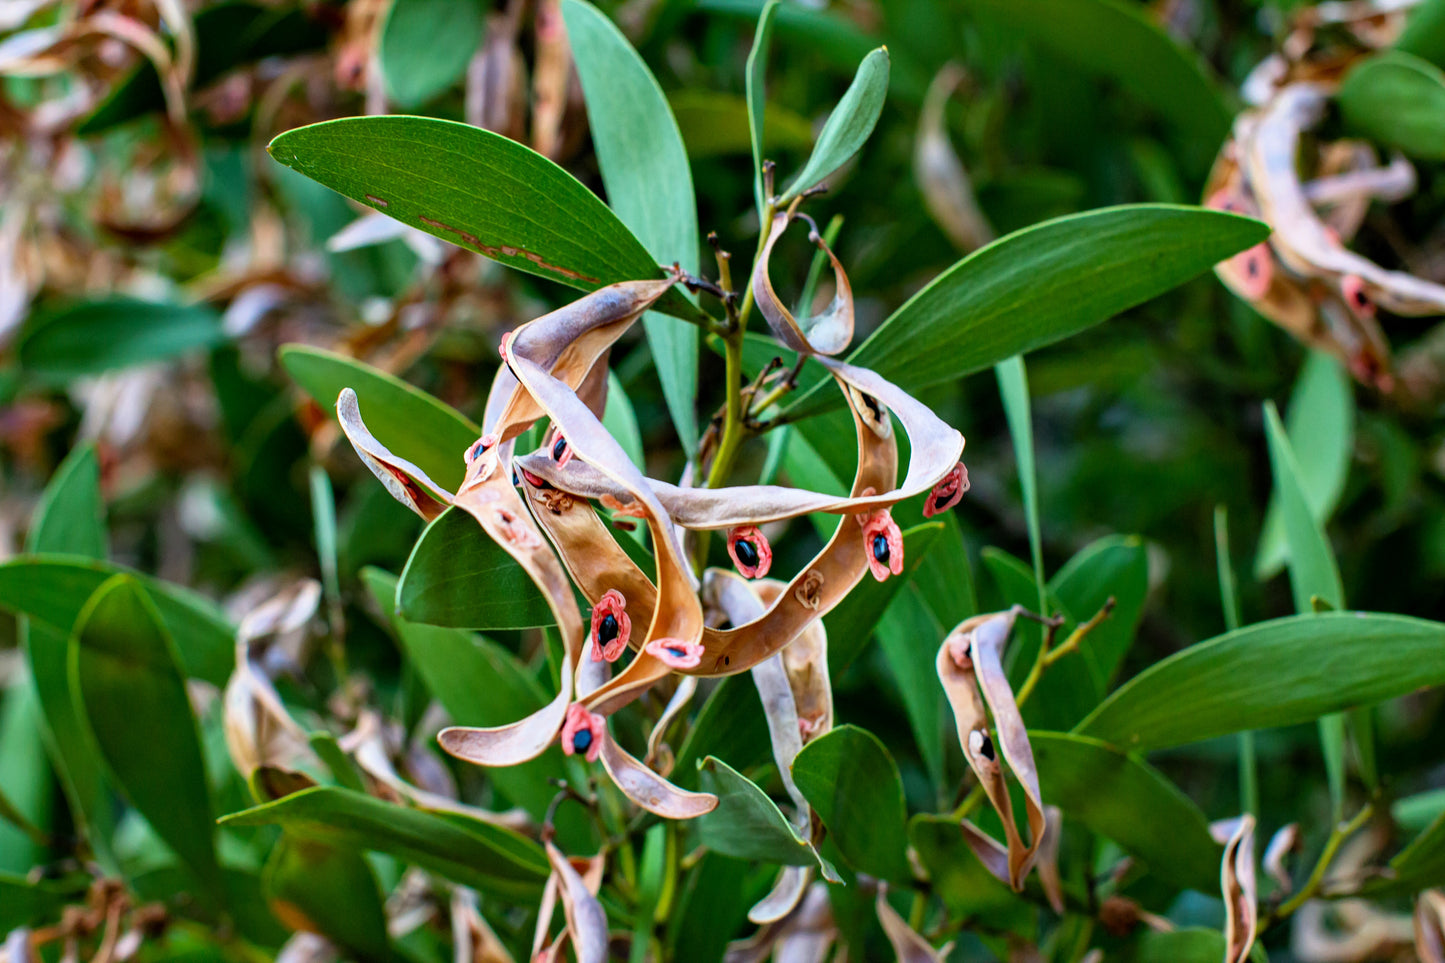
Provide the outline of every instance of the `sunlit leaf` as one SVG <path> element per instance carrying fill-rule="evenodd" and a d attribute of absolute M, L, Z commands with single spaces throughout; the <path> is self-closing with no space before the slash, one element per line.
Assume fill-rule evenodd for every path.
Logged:
<path fill-rule="evenodd" d="M 336 191 L 418 229 L 508 265 L 572 287 L 589 291 L 613 282 L 661 276 L 660 268 L 647 249 L 593 193 L 551 161 L 504 136 L 464 124 L 422 117 L 376 116 L 328 121 L 288 131 L 273 139 L 268 149 L 274 159 Z M 679 294 L 669 292 L 657 305 L 658 310 L 696 319 L 698 311 Z"/>
<path fill-rule="evenodd" d="M 904 854 L 906 847 L 906 811 L 901 780 L 895 761 L 875 735 L 855 726 L 847 725 L 836 728 L 806 745 L 793 762 L 792 773 L 797 785 L 827 827 L 835 846 L 855 870 L 886 879 L 902 881 L 912 878 Z"/>
<path fill-rule="evenodd" d="M 867 55 L 859 66 L 852 83 L 830 115 L 819 135 L 809 160 L 779 197 L 778 204 L 784 205 L 804 191 L 822 182 L 857 153 L 872 132 L 884 105 L 888 91 L 889 57 L 886 48 L 880 47 Z"/>
<path fill-rule="evenodd" d="M 1294 616 L 1256 624 L 1192 646 L 1149 667 L 1119 688 L 1078 727 L 1078 732 L 1126 749 L 1152 750 L 1203 740 L 1234 732 L 1298 724 L 1353 706 L 1376 703 L 1426 687 L 1445 684 L 1445 624 L 1400 616 L 1351 612 L 1336 612 Z"/>
<path fill-rule="evenodd" d="M 1199 208 L 1165 205 L 1128 205 L 1062 217 L 1012 233 L 960 260 L 897 310 L 850 356 L 849 362 L 871 368 L 910 392 L 949 381 L 1076 334 L 1208 271 L 1213 264 L 1263 240 L 1269 229 L 1259 221 Z M 793 417 L 839 404 L 836 392 L 815 389 L 788 410 Z"/>
<path fill-rule="evenodd" d="M 319 786 L 222 818 L 222 824 L 240 826 L 278 824 L 296 834 L 355 849 L 386 853 L 439 874 L 454 881 L 509 900 L 535 902 L 549 871 L 544 852 L 536 843 L 516 833 L 463 816 L 408 808 L 340 788 Z"/>

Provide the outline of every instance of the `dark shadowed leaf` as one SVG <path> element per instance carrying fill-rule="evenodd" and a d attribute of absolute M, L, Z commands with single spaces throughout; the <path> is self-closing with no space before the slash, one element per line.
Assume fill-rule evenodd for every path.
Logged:
<path fill-rule="evenodd" d="M 1397 148 L 1414 157 L 1430 160 L 1445 160 L 1445 75 L 1439 67 L 1411 54 L 1399 51 L 1386 51 L 1362 60 L 1346 75 L 1336 97 L 1346 124 L 1355 131 L 1386 146 Z"/>
<path fill-rule="evenodd" d="M 751 676 L 732 676 L 721 679 L 698 713 L 681 746 L 674 769 L 674 781 L 686 788 L 697 787 L 699 764 L 709 755 L 726 761 L 734 770 L 746 770 L 771 758 L 771 748 L 765 715 Z"/>
<path fill-rule="evenodd" d="M 937 788 L 944 785 L 944 746 L 946 717 L 935 665 L 936 651 L 945 631 L 924 602 L 917 585 L 908 585 L 895 597 L 878 623 L 877 636 L 888 667 L 901 692 L 910 727 L 930 777 Z"/>
<path fill-rule="evenodd" d="M 1297 724 L 1353 706 L 1376 703 L 1425 687 L 1445 684 L 1445 624 L 1400 616 L 1353 612 L 1293 616 L 1253 625 L 1195 645 L 1151 666 L 1118 689 L 1078 727 L 1077 731 L 1123 748 L 1149 750 L 1199 741 L 1239 731 Z"/>
<path fill-rule="evenodd" d="M 501 135 L 464 124 L 422 117 L 376 116 L 328 121 L 284 132 L 267 147 L 277 161 L 342 194 L 423 231 L 526 272 L 587 291 L 618 281 L 661 276 L 660 267 L 643 245 L 601 201 L 571 175 L 543 156 Z M 679 294 L 671 293 L 658 302 L 658 309 L 686 318 L 697 318 L 697 309 Z"/>
<path fill-rule="evenodd" d="M 212 603 L 190 590 L 137 573 L 118 565 L 71 556 L 25 555 L 0 565 L 0 609 L 28 617 L 68 636 L 86 602 L 106 580 L 120 572 L 138 581 L 159 613 L 165 628 L 176 642 L 185 674 L 223 687 L 234 664 L 234 633 L 224 616 Z"/>
<path fill-rule="evenodd" d="M 396 0 L 391 4 L 381 29 L 378 51 L 379 62 L 387 94 L 397 105 L 409 110 L 419 107 L 448 89 L 462 77 L 473 54 L 481 44 L 484 29 L 482 5 L 475 0 Z"/>
<path fill-rule="evenodd" d="M 475 520 L 462 510 L 451 507 L 427 526 L 403 570 L 397 592 L 397 611 L 410 621 L 444 626 L 485 630 L 536 627 L 555 623 L 545 599 L 518 563 L 480 529 Z"/>
<path fill-rule="evenodd" d="M 1149 105 L 1199 144 L 1216 145 L 1226 136 L 1233 115 L 1217 79 L 1198 55 L 1175 42 L 1155 19 L 1131 4 L 1112 0 L 968 0 L 972 8 L 992 14 L 1003 25 L 1090 72 L 1112 80 Z"/>
<path fill-rule="evenodd" d="M 1043 799 L 1062 808 L 1068 818 L 1109 839 L 1146 864 L 1150 873 L 1172 884 L 1208 892 L 1218 892 L 1222 847 L 1211 839 L 1206 819 L 1195 803 L 1148 764 L 1096 740 L 1064 733 L 1030 732 L 1030 739 L 1037 763 Z"/>
<path fill-rule="evenodd" d="M 866 575 L 852 591 L 823 618 L 828 633 L 830 674 L 836 678 L 861 654 L 887 608 L 908 583 L 913 573 L 927 556 L 943 526 L 940 522 L 930 521 L 904 531 L 904 572 L 880 582 Z"/>
<path fill-rule="evenodd" d="M 846 861 L 856 870 L 885 879 L 904 881 L 911 877 L 906 858 L 906 811 L 901 779 L 895 761 L 875 735 L 854 726 L 848 725 L 836 728 L 805 746 L 792 765 L 792 774 L 797 785 L 829 830 L 830 837 Z"/>
<path fill-rule="evenodd" d="M 851 84 L 830 115 L 819 135 L 812 154 L 802 170 L 794 178 L 778 200 L 779 205 L 785 205 L 800 193 L 822 182 L 857 153 L 872 132 L 884 105 L 888 93 L 889 59 L 887 49 L 881 47 L 870 52 L 862 61 Z"/>
<path fill-rule="evenodd" d="M 668 101 L 690 158 L 694 160 L 749 152 L 751 143 L 747 102 L 738 95 L 708 90 L 692 89 L 669 94 Z M 773 151 L 801 151 L 812 145 L 812 129 L 806 118 L 780 105 L 770 103 L 764 129 L 766 141 Z"/>
<path fill-rule="evenodd" d="M 188 305 L 123 298 L 112 298 L 83 303 L 32 318 L 17 343 L 16 352 L 21 367 L 35 376 L 58 381 L 169 359 L 185 353 L 213 347 L 226 339 L 219 314 L 204 305 Z"/>
<path fill-rule="evenodd" d="M 1116 535 L 1103 537 L 1081 550 L 1059 569 L 1049 584 L 1049 590 L 1076 618 L 1087 620 L 1112 596 L 1117 603 L 1110 617 L 1090 632 L 1084 645 L 1092 655 L 1091 663 L 1100 671 L 1102 683 L 1107 684 L 1117 671 L 1132 643 L 1140 621 L 1149 586 L 1148 550 L 1140 537 Z M 1102 697 L 1104 690 L 1101 686 L 1093 695 Z"/>
<path fill-rule="evenodd" d="M 531 902 L 538 898 L 549 870 L 544 851 L 534 842 L 514 832 L 480 822 L 467 816 L 407 808 L 337 787 L 314 787 L 273 802 L 224 817 L 221 824 L 240 826 L 278 824 L 296 834 L 355 849 L 382 852 L 437 873 L 456 882 L 512 901 Z"/>
<path fill-rule="evenodd" d="M 386 963 L 398 959 L 388 938 L 384 903 L 375 875 L 361 852 L 298 835 L 283 833 L 268 858 L 261 880 L 273 913 L 290 927 L 320 933 L 363 963 Z"/>
<path fill-rule="evenodd" d="M 972 852 L 963 838 L 959 819 L 931 814 L 917 814 L 908 823 L 909 839 L 932 880 L 935 891 L 952 914 L 962 918 L 986 912 L 995 925 L 1006 925 L 1030 914 L 1032 909 L 1019 900 L 1008 885 L 992 875 Z"/>
<path fill-rule="evenodd" d="M 891 315 L 849 358 L 850 362 L 871 368 L 910 392 L 949 381 L 1070 336 L 1167 291 L 1209 270 L 1212 265 L 1263 240 L 1269 229 L 1259 221 L 1199 208 L 1168 205 L 1126 205 L 1058 218 L 1010 234 L 960 260 Z M 814 390 L 789 409 L 794 416 L 839 404 L 836 391 Z"/>
<path fill-rule="evenodd" d="M 616 26 L 586 0 L 562 0 L 562 12 L 587 107 L 589 123 L 609 206 L 659 264 L 680 263 L 686 271 L 697 272 L 700 237 L 688 155 L 667 101 L 653 75 Z M 698 329 L 650 312 L 642 320 L 667 404 L 685 449 L 692 454 L 697 440 Z"/>
<path fill-rule="evenodd" d="M 764 217 L 766 199 L 763 195 L 762 171 L 765 158 L 765 145 L 772 139 L 767 131 L 766 88 L 767 68 L 773 25 L 779 6 L 778 0 L 767 0 L 759 14 L 751 48 L 746 65 L 745 82 L 745 105 L 750 146 L 753 160 L 755 205 L 760 219 Z"/>
<path fill-rule="evenodd" d="M 1389 863 L 1390 876 L 1367 885 L 1367 893 L 1372 896 L 1409 895 L 1423 888 L 1435 886 L 1445 877 L 1445 813 L 1441 813 Z"/>
<path fill-rule="evenodd" d="M 33 882 L 18 874 L 0 873 L 0 929 L 8 933 L 16 928 L 58 921 L 63 907 L 69 903 L 84 900 L 85 882 L 45 881 Z"/>
<path fill-rule="evenodd" d="M 282 346 L 277 356 L 289 375 L 323 410 L 334 418 L 337 398 L 343 388 L 351 388 L 357 393 L 359 406 L 368 429 L 393 453 L 416 464 L 440 485 L 454 492 L 465 475 L 464 452 L 482 433 L 479 427 L 454 409 L 430 395 L 381 370 L 336 353 L 304 345 Z"/>
<path fill-rule="evenodd" d="M 212 804 L 199 735 L 176 650 L 158 611 L 137 579 L 121 574 L 107 580 L 83 607 L 70 641 L 70 670 L 73 693 L 114 782 L 215 899 L 223 899 L 224 885 L 214 849 Z"/>
<path fill-rule="evenodd" d="M 1226 956 L 1226 939 L 1222 931 L 1193 927 L 1167 932 L 1146 931 L 1140 939 L 1138 954 L 1135 958 L 1138 963 L 1215 963 Z M 1256 942 L 1249 958 L 1258 963 L 1264 963 L 1267 959 L 1263 946 Z"/>

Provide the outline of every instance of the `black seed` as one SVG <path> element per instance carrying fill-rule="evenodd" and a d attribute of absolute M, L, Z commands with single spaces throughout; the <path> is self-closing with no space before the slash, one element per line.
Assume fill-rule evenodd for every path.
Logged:
<path fill-rule="evenodd" d="M 749 540 L 740 540 L 735 543 L 735 549 L 739 562 L 747 568 L 755 568 L 759 563 L 759 555 L 755 546 Z"/>
<path fill-rule="evenodd" d="M 996 757 L 994 747 L 991 739 L 988 733 L 984 731 L 981 744 L 979 750 L 979 754 L 989 761 L 994 761 Z"/>
<path fill-rule="evenodd" d="M 1259 273 L 1259 265 L 1257 259 L 1252 258 L 1247 261 L 1248 266 L 1247 271 L 1248 275 L 1252 278 L 1257 277 Z"/>
<path fill-rule="evenodd" d="M 872 542 L 872 552 L 875 559 L 885 565 L 889 563 L 890 556 L 887 535 L 880 533 L 874 536 Z"/>
<path fill-rule="evenodd" d="M 617 619 L 613 614 L 608 614 L 600 621 L 597 632 L 597 639 L 599 644 L 606 645 L 617 638 L 619 628 Z"/>
<path fill-rule="evenodd" d="M 871 396 L 865 393 L 860 393 L 860 398 L 871 414 L 874 421 L 881 417 L 881 410 L 877 401 Z"/>
<path fill-rule="evenodd" d="M 726 667 L 730 665 L 730 656 L 725 655 L 723 658 L 723 665 Z"/>
<path fill-rule="evenodd" d="M 552 450 L 552 456 L 555 460 L 560 461 L 566 449 L 566 439 L 560 436 L 554 444 Z"/>
<path fill-rule="evenodd" d="M 593 736 L 590 730 L 583 729 L 574 734 L 573 741 L 574 752 L 585 753 L 592 743 Z"/>
<path fill-rule="evenodd" d="M 683 649 L 676 647 L 665 647 L 665 650 L 671 655 L 677 658 L 683 658 L 686 654 Z"/>
<path fill-rule="evenodd" d="M 512 483 L 515 487 L 520 485 L 520 478 L 516 469 L 514 468 L 512 472 Z"/>

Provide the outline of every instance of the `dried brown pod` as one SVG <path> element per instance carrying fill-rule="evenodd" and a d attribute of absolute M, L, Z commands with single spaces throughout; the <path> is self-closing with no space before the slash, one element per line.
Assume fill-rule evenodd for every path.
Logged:
<path fill-rule="evenodd" d="M 1236 818 L 1213 824 L 1210 832 L 1225 846 L 1221 867 L 1221 887 L 1226 909 L 1226 948 L 1225 963 L 1241 963 L 1248 958 L 1256 939 L 1258 927 L 1258 900 L 1254 848 L 1255 818 L 1248 813 Z"/>

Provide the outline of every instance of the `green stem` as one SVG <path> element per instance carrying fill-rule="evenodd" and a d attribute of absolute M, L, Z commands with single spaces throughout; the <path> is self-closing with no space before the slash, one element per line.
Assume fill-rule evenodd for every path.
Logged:
<path fill-rule="evenodd" d="M 1290 899 L 1273 912 L 1260 927 L 1261 933 L 1270 926 L 1289 917 L 1305 903 L 1316 896 L 1321 887 L 1329 867 L 1343 842 L 1361 828 L 1373 814 L 1373 805 L 1368 803 L 1347 823 L 1338 823 L 1334 826 L 1317 862 L 1304 886 Z"/>

